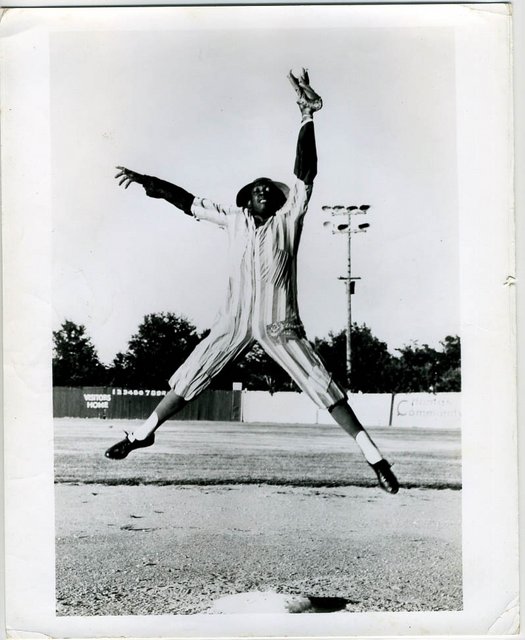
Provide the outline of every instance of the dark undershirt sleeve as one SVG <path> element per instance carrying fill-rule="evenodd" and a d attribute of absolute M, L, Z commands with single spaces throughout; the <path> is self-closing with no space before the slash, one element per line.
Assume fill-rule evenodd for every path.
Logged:
<path fill-rule="evenodd" d="M 307 185 L 312 185 L 317 172 L 317 157 L 314 126 L 313 121 L 309 121 L 302 125 L 299 133 L 297 145 L 294 172 L 297 178 L 301 180 Z"/>
<path fill-rule="evenodd" d="M 152 176 L 143 175 L 142 184 L 146 192 L 149 197 L 164 199 L 187 214 L 192 216 L 191 208 L 194 200 L 194 196 L 180 187 L 168 182 Z"/>

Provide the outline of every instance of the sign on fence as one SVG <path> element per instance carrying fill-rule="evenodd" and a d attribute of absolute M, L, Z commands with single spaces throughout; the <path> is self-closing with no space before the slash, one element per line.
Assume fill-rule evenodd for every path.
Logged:
<path fill-rule="evenodd" d="M 104 387 L 54 387 L 53 392 L 53 417 L 105 418 L 110 419 L 146 419 L 153 411 L 161 398 L 166 394 L 166 390 L 136 389 L 131 389 Z M 178 414 L 173 418 L 180 420 L 210 420 L 239 421 L 241 417 L 241 391 L 206 390 L 198 398 L 190 403 Z"/>
<path fill-rule="evenodd" d="M 393 399 L 392 414 L 392 425 L 400 427 L 419 427 L 417 426 L 436 428 L 459 428 L 461 417 L 461 394 L 451 392 L 434 394 L 424 393 L 396 394 Z"/>

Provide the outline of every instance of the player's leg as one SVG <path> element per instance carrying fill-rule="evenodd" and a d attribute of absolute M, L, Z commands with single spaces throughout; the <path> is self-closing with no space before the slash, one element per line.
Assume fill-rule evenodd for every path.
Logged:
<path fill-rule="evenodd" d="M 143 424 L 135 430 L 128 436 L 132 440 L 145 440 L 152 434 L 166 421 L 182 410 L 188 401 L 181 396 L 176 394 L 172 388 L 159 403 L 153 412 Z"/>
<path fill-rule="evenodd" d="M 170 390 L 157 406 L 148 419 L 137 428 L 131 432 L 126 432 L 125 438 L 109 448 L 105 453 L 106 457 L 112 459 L 123 459 L 133 450 L 150 446 L 154 444 L 154 433 L 164 422 L 177 413 L 187 404 L 187 401 L 172 390 Z"/>
<path fill-rule="evenodd" d="M 236 358 L 251 341 L 250 336 L 246 333 L 242 333 L 234 326 L 217 325 L 210 333 L 193 351 L 183 364 L 177 370 L 170 379 L 171 389 L 161 401 L 147 420 L 131 433 L 127 433 L 125 438 L 111 447 L 106 451 L 105 456 L 112 459 L 122 459 L 135 449 L 151 446 L 154 442 L 156 430 L 167 420 L 181 411 L 188 402 L 198 396 L 210 383 L 213 377 L 219 373 L 230 361 Z"/>
<path fill-rule="evenodd" d="M 345 398 L 328 408 L 335 421 L 348 433 L 353 436 L 365 458 L 376 473 L 380 486 L 389 493 L 397 493 L 399 488 L 397 479 L 392 471 L 389 463 L 382 455 L 368 433 L 361 424 Z"/>
<path fill-rule="evenodd" d="M 318 406 L 328 409 L 336 422 L 350 435 L 354 438 L 363 455 L 369 464 L 374 470 L 381 488 L 390 493 L 397 493 L 399 487 L 397 479 L 391 470 L 390 466 L 368 434 L 347 401 L 346 395 L 328 372 L 320 358 L 309 341 L 303 338 L 293 339 L 274 339 L 269 336 L 264 336 L 260 342 L 265 351 L 283 367 L 297 384 Z"/>

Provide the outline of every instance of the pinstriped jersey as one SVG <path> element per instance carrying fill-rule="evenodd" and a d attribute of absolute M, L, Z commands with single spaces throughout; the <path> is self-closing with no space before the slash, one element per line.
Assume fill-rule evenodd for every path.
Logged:
<path fill-rule="evenodd" d="M 247 209 L 235 206 L 226 207 L 213 203 L 210 199 L 196 197 L 191 208 L 192 215 L 198 220 L 204 220 L 219 225 L 228 235 L 230 261 L 227 294 L 223 308 L 217 321 L 232 318 L 250 331 L 255 338 L 267 335 L 278 337 L 285 330 L 301 336 L 303 332 L 297 305 L 297 254 L 304 219 L 312 187 L 297 179 L 283 207 L 258 228 Z"/>

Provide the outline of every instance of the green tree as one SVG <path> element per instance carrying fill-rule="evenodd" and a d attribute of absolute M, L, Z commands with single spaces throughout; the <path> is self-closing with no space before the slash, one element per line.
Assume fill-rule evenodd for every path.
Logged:
<path fill-rule="evenodd" d="M 238 369 L 242 377 L 244 386 L 248 389 L 253 390 L 266 390 L 272 393 L 278 391 L 299 391 L 298 387 L 286 371 L 268 355 L 258 343 L 254 343 L 252 347 L 239 362 Z"/>
<path fill-rule="evenodd" d="M 393 357 L 388 350 L 387 344 L 374 336 L 369 328 L 365 324 L 355 327 L 352 333 L 352 372 L 351 391 L 356 392 L 381 393 L 390 391 L 392 386 L 393 366 Z"/>
<path fill-rule="evenodd" d="M 314 342 L 314 346 L 319 356 L 321 357 L 330 373 L 332 374 L 335 380 L 345 388 L 347 388 L 346 355 L 346 332 L 343 330 L 337 333 L 330 331 L 327 338 L 315 338 Z"/>
<path fill-rule="evenodd" d="M 298 387 L 282 367 L 273 360 L 262 348 L 258 343 L 254 342 L 249 349 L 245 350 L 234 362 L 228 364 L 212 381 L 211 389 L 231 389 L 233 382 L 241 382 L 244 389 L 255 390 L 264 390 L 273 393 L 277 391 L 299 391 Z"/>
<path fill-rule="evenodd" d="M 365 325 L 352 324 L 351 361 L 352 368 L 351 372 L 350 391 L 355 392 L 389 392 L 392 384 L 393 356 L 389 353 L 387 345 L 372 334 L 371 330 Z M 336 334 L 330 332 L 327 339 L 315 339 L 316 349 L 326 364 L 327 368 L 338 382 L 347 388 L 346 355 L 346 331 L 343 330 Z"/>
<path fill-rule="evenodd" d="M 176 369 L 181 365 L 197 344 L 201 338 L 194 325 L 185 318 L 169 312 L 147 314 L 135 333 L 131 338 L 126 352 L 117 354 L 114 360 L 112 370 L 112 385 L 121 386 L 143 388 L 166 388 L 167 382 Z"/>
<path fill-rule="evenodd" d="M 387 344 L 375 337 L 367 326 L 354 324 L 352 328 L 352 369 L 350 389 L 352 392 L 381 393 L 461 391 L 460 340 L 458 336 L 447 336 L 441 343 L 441 350 L 435 349 L 426 344 L 421 346 L 416 342 L 396 350 L 399 355 L 392 355 L 388 350 Z M 315 339 L 315 345 L 319 353 L 336 380 L 346 388 L 346 330 L 336 333 L 330 332 L 327 338 Z"/>
<path fill-rule="evenodd" d="M 420 346 L 416 341 L 395 350 L 400 354 L 396 363 L 396 370 L 395 383 L 393 391 L 402 393 L 434 391 L 438 376 L 438 368 L 439 356 L 437 351 L 426 344 Z"/>
<path fill-rule="evenodd" d="M 65 320 L 58 331 L 53 331 L 53 352 L 52 369 L 54 386 L 95 386 L 107 384 L 107 370 L 100 361 L 94 346 L 83 325 L 78 325 L 72 321 Z"/>
<path fill-rule="evenodd" d="M 400 353 L 395 364 L 397 372 L 394 378 L 396 383 L 392 390 L 396 392 L 429 392 L 461 391 L 461 357 L 460 340 L 458 336 L 448 336 L 440 342 L 441 350 L 435 349 L 426 344 L 420 345 L 416 342 L 396 350 Z"/>
<path fill-rule="evenodd" d="M 444 392 L 461 390 L 461 351 L 460 338 L 457 336 L 446 336 L 444 340 L 440 342 L 442 349 L 439 360 L 439 376 L 435 390 Z"/>

